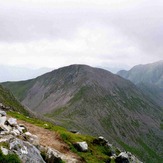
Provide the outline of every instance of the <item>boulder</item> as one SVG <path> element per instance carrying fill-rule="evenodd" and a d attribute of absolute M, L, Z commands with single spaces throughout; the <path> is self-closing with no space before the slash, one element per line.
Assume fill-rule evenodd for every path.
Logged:
<path fill-rule="evenodd" d="M 0 124 L 0 135 L 5 135 L 3 133 L 9 134 L 8 133 L 13 129 L 9 126 L 5 126 L 7 125 Z"/>
<path fill-rule="evenodd" d="M 29 132 L 25 132 L 23 135 L 25 139 L 31 143 L 36 146 L 39 145 L 39 138 L 35 135 L 34 135 Z"/>
<path fill-rule="evenodd" d="M 93 144 L 94 143 L 98 145 L 103 145 L 104 146 L 108 144 L 108 140 L 107 140 L 103 137 L 101 136 L 93 140 Z"/>
<path fill-rule="evenodd" d="M 6 119 L 6 116 L 0 116 L 0 125 L 4 125 L 6 121 L 7 117 Z"/>
<path fill-rule="evenodd" d="M 24 124 L 20 124 L 18 125 L 20 130 L 24 133 L 28 131 L 26 126 Z"/>
<path fill-rule="evenodd" d="M 14 118 L 9 118 L 7 121 L 10 126 L 17 126 L 17 120 Z"/>
<path fill-rule="evenodd" d="M 88 150 L 88 144 L 84 141 L 82 142 L 76 142 L 74 145 L 74 146 L 78 151 L 83 152 L 87 152 Z"/>
<path fill-rule="evenodd" d="M 9 150 L 1 146 L 1 150 L 3 154 L 4 155 L 8 155 L 9 154 Z"/>
<path fill-rule="evenodd" d="M 23 163 L 45 163 L 45 162 L 42 157 L 39 150 L 33 145 L 26 141 L 23 141 L 17 138 L 14 138 L 10 139 L 9 143 L 9 147 L 10 151 L 11 151 L 17 154 Z"/>
<path fill-rule="evenodd" d="M 122 152 L 116 157 L 115 162 L 118 163 L 130 163 L 129 160 L 128 154 L 126 152 Z"/>
<path fill-rule="evenodd" d="M 61 156 L 62 155 L 59 151 L 52 149 L 48 147 L 46 150 L 45 154 L 45 158 L 44 158 L 46 162 L 47 163 L 54 163 L 57 162 L 55 163 L 60 162 L 62 161 Z"/>
<path fill-rule="evenodd" d="M 0 111 L 0 115 L 2 116 L 6 116 L 6 112 L 1 110 Z"/>

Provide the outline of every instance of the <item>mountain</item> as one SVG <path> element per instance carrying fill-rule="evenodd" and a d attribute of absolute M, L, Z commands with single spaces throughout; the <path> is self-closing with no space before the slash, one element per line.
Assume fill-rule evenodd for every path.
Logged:
<path fill-rule="evenodd" d="M 36 77 L 45 73 L 51 70 L 52 69 L 46 68 L 34 69 L 22 67 L 10 66 L 4 65 L 0 65 L 0 82 L 11 81 L 17 81 L 30 79 Z"/>
<path fill-rule="evenodd" d="M 117 73 L 119 75 L 124 78 L 129 80 L 136 84 L 141 90 L 153 100 L 160 106 L 163 107 L 163 70 L 163 61 L 159 61 L 159 62 L 152 63 L 144 65 L 138 65 L 134 67 L 128 71 L 122 70 Z"/>
<path fill-rule="evenodd" d="M 163 151 L 163 132 L 160 128 L 162 125 L 162 118 L 163 110 L 154 102 L 146 97 L 141 90 L 140 90 L 131 82 L 107 71 L 99 68 L 94 68 L 84 65 L 73 65 L 65 67 L 50 72 L 31 80 L 16 82 L 7 82 L 2 84 L 13 92 L 14 95 L 21 101 L 23 105 L 28 106 L 31 110 L 50 118 L 54 120 L 58 124 L 64 126 L 70 130 L 78 130 L 83 133 L 94 135 L 104 135 L 109 141 L 113 142 L 126 149 L 131 149 L 128 151 L 132 151 L 147 162 L 160 162 L 161 158 L 160 156 Z"/>
<path fill-rule="evenodd" d="M 1 107 L 7 110 L 12 110 L 20 112 L 26 115 L 29 115 L 29 112 L 19 103 L 21 102 L 18 102 L 14 96 L 13 96 L 11 92 L 4 88 L 0 85 L 0 109 Z"/>

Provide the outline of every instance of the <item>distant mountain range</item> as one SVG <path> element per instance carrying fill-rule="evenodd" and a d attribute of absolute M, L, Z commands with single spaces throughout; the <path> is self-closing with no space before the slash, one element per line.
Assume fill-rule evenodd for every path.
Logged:
<path fill-rule="evenodd" d="M 119 75 L 124 78 L 129 80 L 136 84 L 143 92 L 153 100 L 160 106 L 163 107 L 163 61 L 153 63 L 144 65 L 138 65 L 134 67 L 128 71 L 122 70 L 117 73 Z"/>
<path fill-rule="evenodd" d="M 50 72 L 31 80 L 16 82 L 10 82 L 2 83 L 4 87 L 5 87 L 12 91 L 19 101 L 24 105 L 36 112 L 52 119 L 57 123 L 71 130 L 74 129 L 84 133 L 95 135 L 103 135 L 112 142 L 112 141 L 121 146 L 126 146 L 147 162 L 160 162 L 160 156 L 163 150 L 163 131 L 161 130 L 163 109 L 158 106 L 156 102 L 151 99 L 142 91 L 130 81 L 103 69 L 95 68 L 85 65 L 73 65 L 65 67 Z M 155 158 L 151 155 L 157 156 Z"/>
<path fill-rule="evenodd" d="M 45 68 L 35 69 L 22 67 L 10 66 L 4 65 L 0 65 L 0 82 L 11 81 L 17 81 L 30 79 L 41 75 L 51 70 L 50 68 Z"/>

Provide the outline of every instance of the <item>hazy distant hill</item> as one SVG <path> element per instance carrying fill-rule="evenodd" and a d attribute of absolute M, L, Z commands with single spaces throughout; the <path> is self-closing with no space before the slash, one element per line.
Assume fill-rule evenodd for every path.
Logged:
<path fill-rule="evenodd" d="M 45 73 L 51 70 L 52 69 L 47 68 L 33 69 L 23 67 L 9 66 L 4 65 L 0 65 L 0 82 L 11 81 L 17 81 L 30 79 L 36 77 Z"/>
<path fill-rule="evenodd" d="M 159 156 L 163 151 L 163 132 L 160 128 L 163 110 L 152 101 L 151 101 L 131 82 L 111 73 L 108 71 L 102 69 L 94 68 L 84 65 L 72 65 L 70 66 L 61 68 L 45 74 L 34 79 L 20 82 L 11 82 L 3 83 L 4 86 L 11 90 L 18 99 L 25 105 L 39 114 L 43 114 L 53 119 L 58 123 L 70 129 L 76 129 L 82 132 L 94 135 L 102 135 L 109 139 L 109 140 L 119 144 L 122 146 L 126 146 L 142 158 L 149 162 L 159 162 L 160 158 Z M 157 159 L 154 160 L 156 158 L 151 155 L 156 155 Z"/>
<path fill-rule="evenodd" d="M 119 75 L 126 79 L 127 79 L 129 80 L 138 85 L 137 86 L 147 95 L 150 96 L 151 99 L 155 101 L 158 105 L 163 106 L 163 61 L 153 63 L 144 65 L 138 65 L 134 67 L 128 71 L 122 70 L 117 73 Z"/>

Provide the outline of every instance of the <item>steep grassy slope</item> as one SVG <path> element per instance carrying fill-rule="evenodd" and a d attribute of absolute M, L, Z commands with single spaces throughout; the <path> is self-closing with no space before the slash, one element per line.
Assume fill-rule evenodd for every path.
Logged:
<path fill-rule="evenodd" d="M 132 149 L 136 154 L 147 162 L 160 162 L 160 157 L 163 151 L 163 132 L 160 128 L 161 121 L 163 110 L 152 101 L 151 101 L 133 84 L 131 82 L 124 79 L 105 70 L 90 67 L 83 65 L 72 65 L 51 72 L 32 80 L 20 82 L 13 82 L 3 83 L 3 85 L 10 89 L 22 103 L 38 113 L 54 119 L 56 123 L 64 126 L 69 129 L 76 129 L 81 132 L 93 135 L 102 135 L 111 141 L 123 147 Z M 154 154 L 156 157 L 152 158 Z"/>
<path fill-rule="evenodd" d="M 16 99 L 8 90 L 4 88 L 0 85 L 0 103 L 1 103 L 6 106 L 12 108 L 12 110 L 18 111 L 27 115 L 30 113 L 16 100 Z"/>

